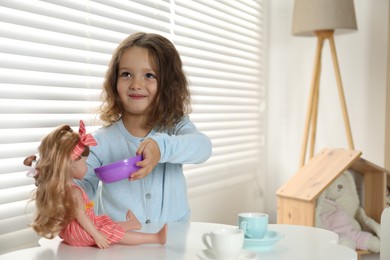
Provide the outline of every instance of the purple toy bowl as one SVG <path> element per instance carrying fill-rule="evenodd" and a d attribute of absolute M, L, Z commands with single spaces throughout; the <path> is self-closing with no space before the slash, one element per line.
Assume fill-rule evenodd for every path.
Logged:
<path fill-rule="evenodd" d="M 94 169 L 95 173 L 100 180 L 106 183 L 110 183 L 129 178 L 132 174 L 134 172 L 141 168 L 137 166 L 136 167 L 136 162 L 140 161 L 142 160 L 142 156 L 140 155 L 138 156 L 137 156 L 126 159 L 119 161 L 103 166 Z"/>

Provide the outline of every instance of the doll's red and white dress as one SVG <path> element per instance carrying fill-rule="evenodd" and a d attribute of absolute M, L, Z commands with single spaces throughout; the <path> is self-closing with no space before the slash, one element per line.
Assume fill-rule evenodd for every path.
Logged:
<path fill-rule="evenodd" d="M 86 213 L 93 223 L 97 230 L 105 235 L 109 241 L 110 244 L 113 244 L 119 241 L 124 237 L 125 231 L 122 227 L 113 221 L 109 216 L 103 215 L 96 216 L 93 209 L 93 202 L 89 201 L 88 197 L 82 188 L 74 184 L 72 185 L 79 189 L 82 193 L 83 198 L 85 202 Z M 75 218 L 71 223 L 60 232 L 59 235 L 64 241 L 66 243 L 73 246 L 92 246 L 96 245 L 94 240 L 89 233 L 85 231 Z"/>

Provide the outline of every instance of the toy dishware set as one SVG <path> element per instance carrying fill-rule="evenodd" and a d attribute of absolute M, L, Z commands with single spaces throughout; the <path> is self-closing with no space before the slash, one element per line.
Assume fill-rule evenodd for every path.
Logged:
<path fill-rule="evenodd" d="M 268 229 L 269 219 L 268 215 L 264 213 L 238 213 L 238 227 L 225 228 L 211 231 L 211 232 L 202 234 L 202 240 L 206 248 L 197 255 L 200 260 L 210 260 L 214 259 L 219 260 L 248 260 L 257 259 L 257 252 L 270 249 L 277 242 L 285 236 L 278 232 Z"/>

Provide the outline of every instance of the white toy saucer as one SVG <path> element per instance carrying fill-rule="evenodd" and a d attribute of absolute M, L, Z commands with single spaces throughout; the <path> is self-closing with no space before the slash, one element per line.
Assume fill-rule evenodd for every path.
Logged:
<path fill-rule="evenodd" d="M 217 259 L 213 252 L 209 249 L 205 249 L 201 251 L 197 254 L 197 255 L 200 260 L 215 260 Z M 242 250 L 239 255 L 238 260 L 252 260 L 257 259 L 256 253 L 254 252 L 249 251 L 245 250 Z"/>

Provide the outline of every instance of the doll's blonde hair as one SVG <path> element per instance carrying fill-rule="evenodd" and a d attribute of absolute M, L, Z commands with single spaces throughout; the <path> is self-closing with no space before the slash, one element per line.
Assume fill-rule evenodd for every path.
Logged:
<path fill-rule="evenodd" d="M 69 125 L 63 125 L 54 130 L 43 139 L 38 149 L 40 158 L 36 165 L 37 175 L 35 176 L 37 188 L 34 193 L 33 199 L 36 203 L 36 213 L 34 221 L 31 225 L 38 235 L 48 238 L 52 238 L 58 234 L 67 224 L 75 218 L 76 206 L 76 202 L 72 192 L 72 177 L 70 174 L 70 168 L 72 163 L 71 154 L 73 150 L 78 143 L 80 138 L 79 134 L 71 129 Z M 84 154 L 90 150 L 86 147 Z"/>

